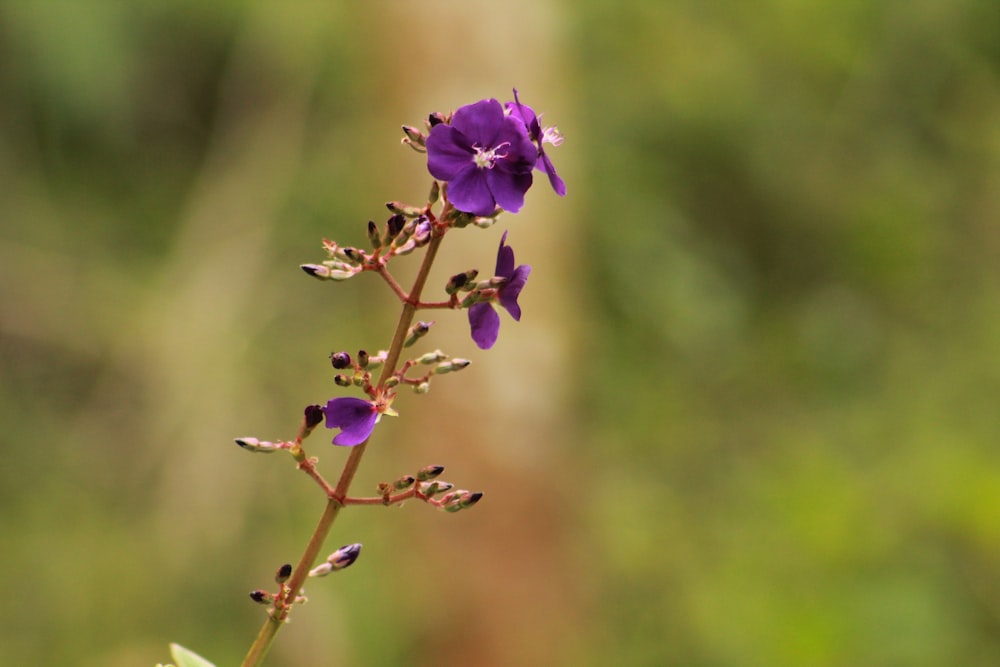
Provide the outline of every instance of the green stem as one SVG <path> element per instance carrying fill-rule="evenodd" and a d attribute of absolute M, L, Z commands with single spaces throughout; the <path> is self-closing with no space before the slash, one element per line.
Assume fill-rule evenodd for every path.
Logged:
<path fill-rule="evenodd" d="M 344 506 L 334 498 L 330 498 L 318 523 L 286 586 L 287 593 L 276 600 L 274 609 L 263 625 L 242 663 L 242 667 L 254 667 L 260 665 L 288 615 L 290 609 L 318 555 L 340 510 Z M 379 388 L 396 370 L 406 337 L 420 302 L 420 297 L 444 234 L 432 236 L 412 288 L 404 302 L 396 328 L 378 383 Z M 336 498 L 346 497 L 367 446 L 366 441 L 352 448 L 335 489 Z"/>

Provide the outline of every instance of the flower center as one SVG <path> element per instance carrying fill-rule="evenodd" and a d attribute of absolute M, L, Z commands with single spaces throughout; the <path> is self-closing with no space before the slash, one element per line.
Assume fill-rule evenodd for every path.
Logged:
<path fill-rule="evenodd" d="M 508 152 L 500 152 L 511 144 L 508 142 L 503 142 L 497 146 L 488 149 L 475 145 L 473 147 L 475 154 L 473 160 L 477 168 L 484 169 L 492 169 L 496 160 L 507 158 Z"/>

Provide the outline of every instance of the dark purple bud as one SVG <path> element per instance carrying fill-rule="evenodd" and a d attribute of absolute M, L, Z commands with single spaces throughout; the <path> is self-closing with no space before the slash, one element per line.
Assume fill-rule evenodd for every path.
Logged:
<path fill-rule="evenodd" d="M 266 591 L 258 589 L 253 591 L 249 594 L 250 598 L 255 602 L 261 604 L 269 604 L 272 600 L 272 595 Z"/>
<path fill-rule="evenodd" d="M 428 125 L 432 128 L 438 125 L 446 122 L 444 115 L 438 112 L 430 113 L 427 120 Z"/>
<path fill-rule="evenodd" d="M 369 220 L 367 228 L 368 236 L 374 250 L 377 250 L 382 247 L 383 242 L 378 228 L 374 221 Z"/>
<path fill-rule="evenodd" d="M 453 275 L 449 280 L 446 286 L 446 292 L 450 295 L 455 294 L 464 289 L 472 283 L 478 275 L 478 270 L 471 269 L 465 272 Z"/>
<path fill-rule="evenodd" d="M 293 569 L 291 564 L 286 563 L 281 566 L 277 571 L 275 575 L 275 579 L 276 583 L 281 584 L 285 583 L 290 577 L 292 573 Z"/>
<path fill-rule="evenodd" d="M 331 353 L 330 358 L 333 368 L 340 370 L 347 368 L 351 365 L 351 356 L 346 351 L 341 351 L 339 352 Z"/>
<path fill-rule="evenodd" d="M 325 416 L 322 407 L 319 405 L 308 405 L 304 411 L 304 416 L 306 427 L 310 430 L 322 422 Z"/>
<path fill-rule="evenodd" d="M 401 214 L 395 214 L 389 218 L 386 225 L 387 227 L 387 238 L 390 240 L 396 237 L 401 232 L 406 221 L 406 217 Z"/>
<path fill-rule="evenodd" d="M 417 474 L 417 479 L 422 482 L 428 481 L 435 478 L 444 472 L 444 465 L 428 465 L 421 469 Z"/>

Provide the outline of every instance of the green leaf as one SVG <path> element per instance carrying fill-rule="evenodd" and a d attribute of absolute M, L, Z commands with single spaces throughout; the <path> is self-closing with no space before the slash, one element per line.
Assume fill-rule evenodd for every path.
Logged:
<path fill-rule="evenodd" d="M 175 643 L 170 644 L 171 655 L 176 662 L 178 667 L 215 667 L 215 665 L 209 661 L 193 652 Z"/>

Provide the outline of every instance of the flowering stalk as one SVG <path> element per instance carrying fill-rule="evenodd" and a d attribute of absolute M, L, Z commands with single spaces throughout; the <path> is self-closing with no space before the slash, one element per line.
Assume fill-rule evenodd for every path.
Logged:
<path fill-rule="evenodd" d="M 334 491 L 334 496 L 329 498 L 315 529 L 287 584 L 289 592 L 282 600 L 275 600 L 275 611 L 268 616 L 242 663 L 242 667 L 252 667 L 260 664 L 287 617 L 291 606 L 287 601 L 297 595 L 317 558 L 325 540 L 344 503 L 341 499 L 346 498 L 367 446 L 367 439 L 351 450 Z M 444 235 L 432 238 L 413 285 L 404 302 L 378 383 L 380 388 L 394 372 L 402 351 L 407 332 L 415 316 L 419 300 Z"/>
<path fill-rule="evenodd" d="M 270 605 L 268 616 L 242 663 L 243 667 L 260 665 L 294 605 L 306 601 L 301 589 L 307 577 L 322 577 L 350 566 L 359 556 L 361 544 L 344 545 L 316 566 L 325 541 L 341 510 L 348 505 L 393 505 L 413 498 L 449 513 L 465 510 L 478 503 L 484 494 L 457 488 L 437 478 L 444 466 L 432 465 L 379 486 L 379 496 L 351 498 L 348 494 L 376 424 L 383 415 L 396 416 L 392 405 L 399 388 L 410 387 L 418 394 L 427 392 L 432 378 L 465 369 L 471 361 L 450 357 L 439 349 L 404 361 L 402 352 L 427 336 L 434 322 L 413 320 L 420 309 L 467 309 L 472 339 L 480 349 L 490 349 L 497 340 L 501 320 L 492 304 L 497 304 L 516 321 L 522 316 L 517 300 L 532 269 L 527 265 L 515 266 L 514 253 L 503 233 L 493 277 L 477 281 L 478 269 L 454 274 L 445 287 L 446 300 L 422 301 L 428 276 L 447 232 L 470 226 L 488 228 L 505 209 L 514 212 L 521 208 L 535 168 L 544 172 L 558 195 L 566 191 L 542 145 L 559 136 L 554 128 L 541 128 L 538 115 L 520 102 L 515 89 L 513 101 L 504 106 L 493 98 L 462 107 L 450 115 L 431 114 L 427 134 L 405 125 L 403 143 L 427 156 L 427 167 L 434 179 L 427 204 L 419 208 L 392 201 L 387 205 L 392 213 L 383 231 L 372 221 L 366 226 L 370 252 L 324 240 L 329 259 L 321 263 L 301 265 L 304 272 L 320 280 L 343 281 L 365 272 L 377 273 L 400 300 L 401 308 L 389 349 L 371 355 L 363 349 L 354 357 L 342 351 L 330 355 L 336 386 L 360 388 L 368 398 L 340 397 L 307 408 L 295 440 L 272 442 L 242 437 L 235 442 L 247 451 L 264 453 L 286 450 L 323 491 L 327 503 L 295 567 L 283 565 L 275 579 L 279 589 L 273 593 L 258 589 L 250 594 L 255 602 Z M 328 429 L 339 429 L 332 444 L 351 448 L 335 486 L 326 480 L 303 448 L 303 441 L 323 420 Z M 410 290 L 404 290 L 388 270 L 390 261 L 420 249 L 425 252 Z M 424 369 L 417 378 L 407 374 L 415 368 Z M 442 210 L 436 215 L 433 210 L 440 201 Z"/>

